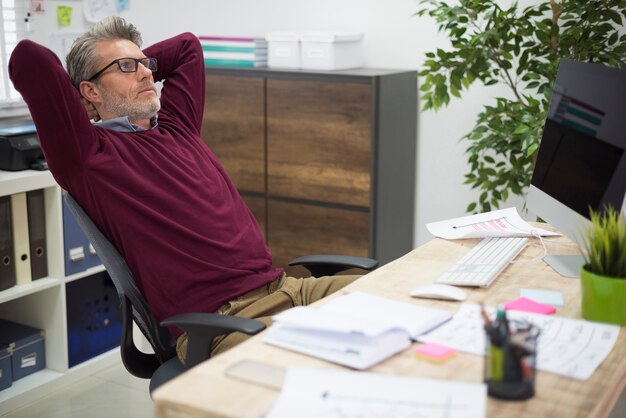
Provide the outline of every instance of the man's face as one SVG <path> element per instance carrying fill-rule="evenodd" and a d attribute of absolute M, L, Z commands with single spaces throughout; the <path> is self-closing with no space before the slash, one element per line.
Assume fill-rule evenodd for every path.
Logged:
<path fill-rule="evenodd" d="M 102 118 L 128 116 L 133 122 L 153 118 L 160 108 L 160 103 L 153 80 L 152 71 L 138 63 L 137 72 L 126 73 L 122 72 L 117 64 L 107 69 L 95 82 L 100 89 L 102 102 L 99 111 Z M 100 41 L 95 48 L 100 57 L 97 68 L 103 68 L 116 59 L 123 58 L 146 58 L 141 50 L 132 42 L 124 39 Z"/>

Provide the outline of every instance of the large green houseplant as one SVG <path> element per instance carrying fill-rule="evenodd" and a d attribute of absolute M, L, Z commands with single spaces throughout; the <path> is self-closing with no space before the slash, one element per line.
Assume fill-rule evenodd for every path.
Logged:
<path fill-rule="evenodd" d="M 427 53 L 423 69 L 419 72 L 421 97 L 424 110 L 436 110 L 449 103 L 451 96 L 460 97 L 464 91 L 477 82 L 487 86 L 498 84 L 505 85 L 510 93 L 507 97 L 497 97 L 479 113 L 474 129 L 463 138 L 469 142 L 467 150 L 469 169 L 464 182 L 481 191 L 478 201 L 469 203 L 467 212 L 483 212 L 496 208 L 512 194 L 523 196 L 529 184 L 548 106 L 551 89 L 561 57 L 626 68 L 626 35 L 622 35 L 626 18 L 626 0 L 558 0 L 545 1 L 523 8 L 515 2 L 491 0 L 420 0 L 419 16 L 428 15 L 436 20 L 439 30 L 450 38 L 450 48 Z"/>
<path fill-rule="evenodd" d="M 591 212 L 591 223 L 586 235 L 584 250 L 585 263 L 581 268 L 581 285 L 582 315 L 585 319 L 626 325 L 626 221 L 613 207 L 601 212 Z"/>

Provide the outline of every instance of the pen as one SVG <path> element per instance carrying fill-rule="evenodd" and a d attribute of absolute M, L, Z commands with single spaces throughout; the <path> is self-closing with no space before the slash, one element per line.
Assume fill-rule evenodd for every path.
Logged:
<path fill-rule="evenodd" d="M 487 314 L 483 303 L 480 304 L 481 315 L 483 319 L 486 328 L 487 327 L 491 327 L 491 321 Z"/>
<path fill-rule="evenodd" d="M 489 338 L 490 342 L 496 337 L 494 334 L 494 330 L 492 324 L 492 322 L 488 316 L 485 309 L 483 304 L 481 302 L 480 306 L 480 310 L 484 323 L 484 328 Z"/>

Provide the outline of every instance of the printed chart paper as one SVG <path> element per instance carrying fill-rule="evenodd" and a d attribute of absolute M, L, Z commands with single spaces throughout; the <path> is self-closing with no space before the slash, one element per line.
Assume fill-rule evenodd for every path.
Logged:
<path fill-rule="evenodd" d="M 523 220 L 519 215 L 515 207 L 510 208 L 435 222 L 427 223 L 426 226 L 430 233 L 437 237 L 447 239 L 461 239 L 495 237 L 526 237 L 535 235 L 548 236 L 559 236 L 560 234 L 532 226 Z"/>
<path fill-rule="evenodd" d="M 385 375 L 372 373 L 303 368 L 289 368 L 280 396 L 267 418 L 320 418 L 398 418 L 402 417 L 457 418 L 478 418 L 486 416 L 486 386 L 481 384 Z"/>
<path fill-rule="evenodd" d="M 619 335 L 620 327 L 615 325 L 602 324 L 588 321 L 565 318 L 552 315 L 541 315 L 515 311 L 507 311 L 508 320 L 526 320 L 539 327 L 541 331 L 538 342 L 537 353 L 537 369 L 580 380 L 588 379 L 611 351 Z M 430 342 L 445 345 L 466 352 L 484 356 L 486 339 L 479 304 L 463 304 L 453 319 L 429 333 L 417 339 L 422 342 Z M 491 314 L 493 318 L 493 309 L 490 309 Z"/>

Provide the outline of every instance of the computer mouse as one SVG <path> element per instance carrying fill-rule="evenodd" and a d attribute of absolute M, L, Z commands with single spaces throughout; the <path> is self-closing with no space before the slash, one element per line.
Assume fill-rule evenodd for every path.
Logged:
<path fill-rule="evenodd" d="M 463 290 L 454 286 L 444 284 L 432 283 L 434 284 L 422 285 L 411 290 L 410 296 L 421 298 L 436 299 L 458 301 L 464 301 L 467 297 L 467 293 Z"/>

